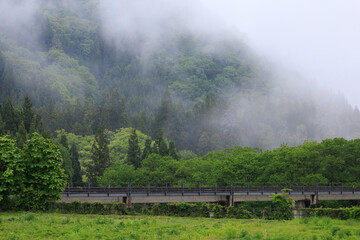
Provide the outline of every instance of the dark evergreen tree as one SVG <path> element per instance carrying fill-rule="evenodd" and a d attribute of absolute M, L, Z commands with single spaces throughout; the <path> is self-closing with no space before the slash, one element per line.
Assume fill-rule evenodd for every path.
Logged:
<path fill-rule="evenodd" d="M 63 165 L 62 164 L 64 171 L 65 169 L 65 174 L 67 175 L 67 179 L 66 180 L 70 183 L 73 175 L 73 171 L 71 159 L 70 154 L 68 149 L 66 148 L 61 144 L 59 144 L 58 147 L 60 151 L 62 157 Z"/>
<path fill-rule="evenodd" d="M 203 132 L 201 136 L 200 137 L 198 145 L 199 145 L 199 154 L 204 155 L 211 150 L 211 142 L 209 137 L 207 133 L 208 132 Z"/>
<path fill-rule="evenodd" d="M 151 138 L 147 138 L 145 141 L 145 146 L 143 151 L 141 157 L 142 160 L 146 159 L 152 152 L 151 144 L 152 142 Z"/>
<path fill-rule="evenodd" d="M 35 116 L 34 127 L 35 131 L 43 135 L 44 136 L 45 131 L 43 121 L 41 115 L 37 114 Z"/>
<path fill-rule="evenodd" d="M 176 150 L 175 143 L 171 140 L 170 139 L 169 146 L 169 150 L 168 148 L 169 156 L 171 156 L 173 159 L 178 160 L 179 160 L 179 158 L 176 152 Z"/>
<path fill-rule="evenodd" d="M 22 106 L 22 117 L 24 125 L 25 128 L 28 133 L 30 132 L 30 127 L 33 122 L 34 114 L 33 109 L 33 105 L 30 98 L 29 97 L 27 93 L 24 99 L 24 102 Z"/>
<path fill-rule="evenodd" d="M 169 125 L 173 119 L 173 115 L 174 111 L 173 106 L 171 95 L 168 87 L 166 87 L 164 94 L 162 98 L 161 103 L 157 112 L 155 119 L 154 126 L 153 130 L 156 132 L 157 131 L 161 128 L 164 128 L 166 132 L 167 132 Z"/>
<path fill-rule="evenodd" d="M 69 148 L 68 146 L 68 142 L 67 137 L 65 131 L 62 131 L 60 135 L 59 143 L 67 149 Z"/>
<path fill-rule="evenodd" d="M 120 124 L 121 122 L 120 126 L 121 128 L 128 127 L 130 125 L 128 116 L 126 110 L 125 102 L 125 98 L 123 97 L 120 104 Z"/>
<path fill-rule="evenodd" d="M 148 125 L 149 125 L 146 113 L 144 109 L 143 108 L 140 112 L 140 115 L 137 122 L 137 129 L 139 129 L 142 133 L 146 134 L 150 134 L 149 133 Z"/>
<path fill-rule="evenodd" d="M 8 97 L 5 103 L 2 116 L 3 116 L 3 121 L 5 125 L 5 131 L 8 132 L 8 131 L 13 134 L 17 131 L 18 125 L 18 118 L 14 108 L 9 98 Z"/>
<path fill-rule="evenodd" d="M 138 137 L 136 133 L 136 129 L 134 128 L 132 128 L 128 143 L 129 143 L 128 147 L 127 156 L 127 162 L 135 167 L 135 169 L 139 168 L 141 164 L 141 150 L 139 146 Z"/>
<path fill-rule="evenodd" d="M 88 167 L 87 176 L 89 182 L 95 183 L 97 182 L 97 178 L 103 175 L 104 170 L 110 165 L 110 160 L 108 144 L 106 135 L 102 127 L 103 126 L 99 126 L 96 134 L 94 143 L 92 144 L 91 153 L 91 162 Z"/>
<path fill-rule="evenodd" d="M 76 144 L 72 143 L 71 145 L 70 152 L 70 158 L 72 163 L 73 173 L 72 179 L 72 183 L 82 183 L 82 179 L 81 170 L 79 159 L 79 155 Z"/>
<path fill-rule="evenodd" d="M 109 112 L 109 129 L 113 131 L 120 128 L 122 124 L 121 122 L 122 118 L 120 96 L 118 90 L 119 89 L 113 89 L 113 90 L 110 95 Z"/>
<path fill-rule="evenodd" d="M 4 125 L 5 125 L 2 119 L 1 108 L 0 110 L 0 136 L 5 134 L 5 130 Z M 0 105 L 1 107 L 1 103 Z"/>
<path fill-rule="evenodd" d="M 22 120 L 19 126 L 19 128 L 16 134 L 16 139 L 17 145 L 19 148 L 23 148 L 23 146 L 27 138 L 27 136 L 25 128 L 23 121 Z"/>
<path fill-rule="evenodd" d="M 210 140 L 211 146 L 210 151 L 217 151 L 223 148 L 221 138 L 219 135 L 215 133 L 215 134 L 212 135 Z"/>
<path fill-rule="evenodd" d="M 89 96 L 86 100 L 84 108 L 84 130 L 83 134 L 91 134 L 95 132 L 96 130 L 95 125 L 96 127 L 96 109 L 94 103 L 94 101 L 91 94 Z"/>
<path fill-rule="evenodd" d="M 159 155 L 164 156 L 165 156 L 169 155 L 169 151 L 168 146 L 165 140 L 166 139 L 162 139 L 160 142 L 158 149 L 159 149 Z"/>

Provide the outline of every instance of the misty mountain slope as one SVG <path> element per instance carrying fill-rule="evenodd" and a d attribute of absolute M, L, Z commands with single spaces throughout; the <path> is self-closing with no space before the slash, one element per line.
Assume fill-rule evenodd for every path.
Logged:
<path fill-rule="evenodd" d="M 133 51 L 137 43 L 128 43 L 128 49 L 119 49 L 108 42 L 101 33 L 101 24 L 97 18 L 87 18 L 83 17 L 94 15 L 95 10 L 91 8 L 77 12 L 73 11 L 70 4 L 66 1 L 54 1 L 53 4 L 43 4 L 40 11 L 44 14 L 39 16 L 42 28 L 35 43 L 31 46 L 18 41 L 14 35 L 5 33 L 5 41 L 1 44 L 10 62 L 20 63 L 15 68 L 24 73 L 14 76 L 19 84 L 23 81 L 36 83 L 37 79 L 42 79 L 45 87 L 55 94 L 58 101 L 72 101 L 76 98 L 83 99 L 86 92 L 90 91 L 97 98 L 102 90 L 107 91 L 113 88 L 118 88 L 121 94 L 127 99 L 155 110 L 165 87 L 168 85 L 177 96 L 191 103 L 200 102 L 208 92 L 213 96 L 220 97 L 224 95 L 223 89 L 244 88 L 249 88 L 257 85 L 264 88 L 264 81 L 258 76 L 261 68 L 257 65 L 256 57 L 240 42 L 226 40 L 213 43 L 190 32 L 176 32 L 162 40 L 162 45 L 146 53 Z M 25 64 L 37 65 L 38 70 L 32 73 L 32 81 L 26 72 L 31 68 Z M 29 52 L 24 56 L 19 56 L 14 53 L 24 54 L 20 52 Z M 9 42 L 13 47 L 9 48 L 4 42 Z M 142 95 L 145 99 L 137 99 Z"/>
<path fill-rule="evenodd" d="M 318 140 L 335 137 L 360 138 L 360 115 L 358 110 L 353 108 L 342 98 L 310 84 L 303 84 L 306 80 L 287 70 L 278 68 L 252 51 L 246 44 L 233 34 L 223 34 L 219 31 L 212 32 L 208 25 L 200 24 L 198 19 L 192 22 L 175 15 L 175 20 L 165 14 L 169 21 L 164 21 L 163 17 L 153 16 L 143 9 L 138 9 L 136 3 L 83 0 L 76 2 L 68 0 L 48 1 L 35 1 L 35 5 L 18 5 L 14 2 L 6 1 L 10 12 L 16 13 L 19 20 L 8 14 L 4 16 L 14 21 L 0 23 L 0 102 L 4 103 L 9 96 L 16 105 L 21 105 L 24 97 L 27 92 L 45 121 L 45 125 L 53 132 L 59 129 L 83 135 L 94 134 L 99 124 L 112 131 L 125 127 L 133 126 L 145 133 L 154 136 L 159 128 L 163 129 L 165 137 L 174 140 L 178 149 L 188 149 L 200 154 L 219 149 L 239 145 L 272 149 L 282 144 L 297 145 L 306 140 Z"/>

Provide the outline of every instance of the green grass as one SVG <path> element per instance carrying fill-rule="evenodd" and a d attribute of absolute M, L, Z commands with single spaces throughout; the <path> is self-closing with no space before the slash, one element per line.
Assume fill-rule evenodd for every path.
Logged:
<path fill-rule="evenodd" d="M 0 213 L 0 239 L 175 239 L 179 240 L 184 239 L 274 239 L 272 240 L 305 239 L 317 240 L 326 239 L 360 239 L 360 221 L 356 220 L 349 220 L 345 221 L 326 218 L 315 218 L 297 219 L 290 221 L 275 221 L 224 219 L 196 218 L 166 217 L 161 216 L 153 217 L 148 216 L 90 215 L 65 214 L 49 213 L 36 213 L 20 212 L 18 213 Z"/>

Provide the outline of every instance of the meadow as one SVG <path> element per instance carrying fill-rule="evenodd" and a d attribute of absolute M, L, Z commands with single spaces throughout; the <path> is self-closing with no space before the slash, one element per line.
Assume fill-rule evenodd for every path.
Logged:
<path fill-rule="evenodd" d="M 275 221 L 256 219 L 247 220 L 231 219 L 199 218 L 172 217 L 160 216 L 132 216 L 110 215 L 92 215 L 45 213 L 19 212 L 14 213 L 2 212 L 0 215 L 0 239 L 179 239 L 271 239 L 275 240 L 302 239 L 360 239 L 360 220 L 342 220 L 326 218 L 319 218 L 315 217 L 311 218 L 296 219 L 289 221 Z"/>

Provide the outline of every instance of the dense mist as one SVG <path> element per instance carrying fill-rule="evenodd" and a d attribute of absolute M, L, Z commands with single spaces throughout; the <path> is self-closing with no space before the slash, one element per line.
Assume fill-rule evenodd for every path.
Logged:
<path fill-rule="evenodd" d="M 353 107 L 360 104 L 355 92 L 360 73 L 357 67 L 360 62 L 358 51 L 359 29 L 355 14 L 358 4 L 353 1 L 343 3 L 331 1 L 312 3 L 305 1 L 272 1 L 268 3 L 256 1 L 167 1 L 163 0 L 147 1 L 116 1 L 104 0 L 60 1 L 22 0 L 16 1 L 0 0 L 0 82 L 1 86 L 0 99 L 3 103 L 7 97 L 19 104 L 27 92 L 43 116 L 54 120 L 50 113 L 50 100 L 56 102 L 55 107 L 61 116 L 48 125 L 51 131 L 62 129 L 79 134 L 93 134 L 100 123 L 111 130 L 123 127 L 133 126 L 153 137 L 160 127 L 167 138 L 174 140 L 179 149 L 188 149 L 200 154 L 213 150 L 239 145 L 272 149 L 282 144 L 297 145 L 306 140 L 321 140 L 327 138 L 342 137 L 350 139 L 360 137 L 360 112 Z M 121 124 L 115 124 L 118 120 L 112 120 L 111 106 L 120 106 L 123 115 Z"/>

